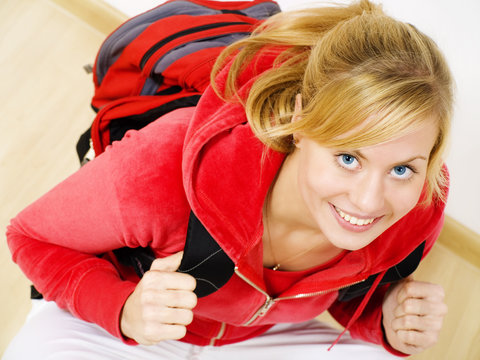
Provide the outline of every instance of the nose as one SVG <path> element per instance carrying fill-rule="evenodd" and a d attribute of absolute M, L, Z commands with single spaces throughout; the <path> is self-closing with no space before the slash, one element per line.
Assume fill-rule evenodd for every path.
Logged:
<path fill-rule="evenodd" d="M 382 175 L 376 174 L 363 174 L 358 180 L 350 192 L 350 201 L 357 207 L 358 211 L 367 215 L 375 214 L 376 215 L 383 210 L 385 202 L 385 188 Z"/>

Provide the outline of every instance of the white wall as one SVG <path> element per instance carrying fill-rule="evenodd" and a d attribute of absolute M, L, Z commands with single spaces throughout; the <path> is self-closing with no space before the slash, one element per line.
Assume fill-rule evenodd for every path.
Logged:
<path fill-rule="evenodd" d="M 480 221 L 476 218 L 480 216 L 480 165 L 476 161 L 476 156 L 480 154 L 480 92 L 477 88 L 480 84 L 480 70 L 478 66 L 480 58 L 480 22 L 478 18 L 480 14 L 480 0 L 460 0 L 456 1 L 448 0 L 374 0 L 383 4 L 388 14 L 411 23 L 434 39 L 444 52 L 454 75 L 457 87 L 455 112 L 451 147 L 446 160 L 451 173 L 451 189 L 447 209 L 447 213 L 480 234 Z M 163 2 L 158 0 L 104 0 L 130 16 L 143 12 Z M 311 0 L 277 0 L 283 10 L 312 6 L 322 2 Z M 338 0 L 335 2 L 346 3 L 350 2 L 345 0 Z"/>

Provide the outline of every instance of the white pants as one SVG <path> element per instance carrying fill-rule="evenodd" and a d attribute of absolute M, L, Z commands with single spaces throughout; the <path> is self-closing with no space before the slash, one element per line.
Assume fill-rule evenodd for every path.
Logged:
<path fill-rule="evenodd" d="M 208 346 L 202 347 L 175 341 L 165 341 L 153 346 L 128 346 L 98 326 L 78 319 L 58 307 L 55 303 L 42 300 L 33 300 L 34 305 L 25 324 L 6 350 L 3 360 L 25 360 L 29 359 L 56 360 L 139 360 L 160 359 L 175 360 L 179 359 L 200 360 L 248 360 L 317 359 L 353 359 L 357 360 L 398 359 L 380 347 L 350 338 L 348 333 L 343 336 L 340 342 L 329 351 L 326 350 L 338 336 L 339 331 L 315 320 L 298 324 L 278 324 L 261 336 L 239 343 L 218 347 Z"/>

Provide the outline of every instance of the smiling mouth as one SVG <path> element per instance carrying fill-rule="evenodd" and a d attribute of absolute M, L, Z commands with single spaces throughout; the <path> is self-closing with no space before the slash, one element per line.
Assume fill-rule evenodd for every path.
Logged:
<path fill-rule="evenodd" d="M 368 225 L 372 223 L 377 218 L 365 218 L 361 219 L 346 213 L 341 210 L 335 206 L 334 207 L 336 212 L 346 221 L 353 225 L 362 226 Z"/>

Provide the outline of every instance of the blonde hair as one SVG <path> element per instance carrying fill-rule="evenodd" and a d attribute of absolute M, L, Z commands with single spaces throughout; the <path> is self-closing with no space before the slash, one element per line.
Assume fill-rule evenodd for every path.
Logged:
<path fill-rule="evenodd" d="M 406 134 L 418 128 L 428 120 L 435 119 L 438 123 L 438 137 L 430 155 L 427 171 L 426 201 L 430 202 L 434 194 L 439 200 L 445 201 L 446 176 L 442 166 L 442 157 L 449 135 L 453 103 L 452 78 L 444 57 L 433 41 L 414 27 L 385 15 L 380 6 L 365 0 L 346 6 L 325 7 L 277 14 L 266 21 L 254 31 L 252 35 L 229 46 L 218 59 L 212 72 L 212 83 L 218 94 L 228 101 L 239 101 L 244 105 L 247 117 L 253 131 L 264 144 L 278 151 L 288 153 L 293 151 L 292 134 L 300 132 L 325 146 L 357 148 L 378 144 Z M 244 99 L 239 96 L 237 80 L 250 62 L 259 54 L 266 56 L 273 52 L 279 53 L 272 68 L 258 75 Z M 224 88 L 220 91 L 214 84 L 219 71 L 232 59 Z M 297 94 L 302 94 L 303 109 L 298 121 L 292 122 Z M 373 116 L 375 121 L 365 121 Z"/>

